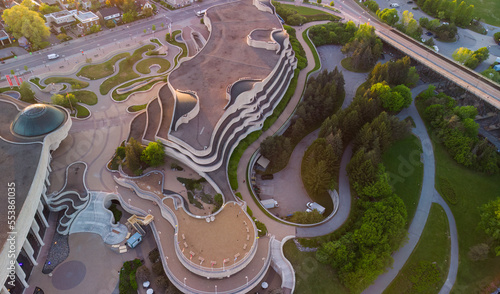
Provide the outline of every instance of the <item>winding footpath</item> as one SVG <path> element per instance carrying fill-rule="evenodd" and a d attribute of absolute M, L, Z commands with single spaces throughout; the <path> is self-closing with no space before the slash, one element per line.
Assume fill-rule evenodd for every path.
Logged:
<path fill-rule="evenodd" d="M 449 221 L 451 244 L 451 250 L 450 265 L 446 282 L 439 293 L 449 293 L 455 283 L 458 267 L 458 239 L 455 221 L 450 209 L 446 203 L 434 188 L 435 182 L 435 162 L 432 143 L 424 124 L 413 102 L 409 108 L 402 111 L 398 116 L 403 119 L 410 115 L 415 122 L 416 126 L 412 131 L 421 141 L 423 149 L 424 176 L 422 186 L 421 194 L 417 210 L 408 231 L 408 242 L 393 255 L 394 261 L 393 267 L 383 274 L 369 287 L 362 293 L 382 293 L 390 284 L 405 264 L 418 243 L 428 218 L 429 212 L 433 202 L 438 203 L 445 210 Z M 270 233 L 275 235 L 277 240 L 286 240 L 292 236 L 301 237 L 311 237 L 324 235 L 332 232 L 339 228 L 349 216 L 351 203 L 350 186 L 346 171 L 346 166 L 350 159 L 352 152 L 350 145 L 346 150 L 342 158 L 339 182 L 340 207 L 336 215 L 327 222 L 315 227 L 295 227 L 295 235 L 292 231 L 293 227 L 282 223 L 268 217 L 263 213 L 253 199 L 248 190 L 245 183 L 247 172 L 247 165 L 253 155 L 259 148 L 260 144 L 266 137 L 274 135 L 287 121 L 302 96 L 302 90 L 306 84 L 307 73 L 314 67 L 313 56 L 307 44 L 302 37 L 302 32 L 312 26 L 324 22 L 314 22 L 297 29 L 297 38 L 304 48 L 309 65 L 300 72 L 296 90 L 288 105 L 275 123 L 245 150 L 241 158 L 238 167 L 238 181 L 241 194 L 258 219 L 266 219 L 266 224 Z M 413 97 L 427 88 L 426 84 L 412 89 Z"/>
<path fill-rule="evenodd" d="M 435 160 L 433 151 L 432 142 L 427 132 L 425 125 L 418 112 L 414 100 L 410 107 L 401 111 L 398 116 L 401 120 L 409 116 L 414 120 L 416 127 L 412 130 L 422 143 L 424 171 L 421 194 L 417 209 L 408 231 L 408 242 L 395 253 L 393 255 L 394 262 L 392 268 L 383 274 L 379 276 L 377 280 L 362 293 L 382 293 L 391 283 L 405 264 L 418 243 L 428 218 L 430 209 L 433 202 L 437 203 L 443 207 L 448 217 L 451 242 L 451 257 L 450 266 L 447 279 L 445 284 L 439 293 L 449 293 L 455 281 L 458 267 L 458 239 L 455 221 L 450 209 L 435 189 Z M 413 99 L 421 92 L 426 89 L 428 85 L 422 85 L 412 89 Z"/>

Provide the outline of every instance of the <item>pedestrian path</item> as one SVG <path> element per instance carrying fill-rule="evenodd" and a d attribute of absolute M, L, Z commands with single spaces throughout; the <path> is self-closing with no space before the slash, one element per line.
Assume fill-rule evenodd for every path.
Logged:
<path fill-rule="evenodd" d="M 395 253 L 393 255 L 394 262 L 391 269 L 378 277 L 376 281 L 363 292 L 367 294 L 378 293 L 382 293 L 390 284 L 398 274 L 406 262 L 417 245 L 424 228 L 427 221 L 430 209 L 433 202 L 440 204 L 446 210 L 448 207 L 444 201 L 438 202 L 440 196 L 436 197 L 435 184 L 435 163 L 432 142 L 428 134 L 424 123 L 420 116 L 413 100 L 409 108 L 402 111 L 398 116 L 401 120 L 409 116 L 414 120 L 416 126 L 412 132 L 418 137 L 421 142 L 423 150 L 422 156 L 424 167 L 424 173 L 420 198 L 415 215 L 408 230 L 408 242 Z M 450 223 L 450 235 L 452 239 L 452 244 L 456 245 L 456 256 L 452 253 L 449 272 L 447 282 L 440 293 L 449 293 L 452 287 L 456 277 L 456 268 L 452 269 L 452 264 L 458 268 L 458 242 L 455 223 L 451 210 L 447 215 Z M 413 99 L 423 90 L 427 89 L 428 85 L 422 85 L 412 89 Z"/>

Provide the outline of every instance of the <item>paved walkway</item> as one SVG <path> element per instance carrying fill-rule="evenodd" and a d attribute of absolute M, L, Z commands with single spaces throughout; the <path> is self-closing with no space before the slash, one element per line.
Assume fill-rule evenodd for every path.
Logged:
<path fill-rule="evenodd" d="M 241 192 L 243 199 L 252 210 L 256 218 L 264 221 L 270 233 L 275 235 L 277 240 L 281 240 L 287 236 L 295 236 L 295 228 L 292 226 L 286 225 L 275 220 L 268 218 L 260 209 L 253 199 L 248 190 L 245 182 L 246 180 L 246 172 L 248 163 L 255 152 L 260 147 L 260 143 L 267 137 L 273 135 L 285 124 L 299 102 L 302 95 L 302 90 L 305 86 L 306 83 L 307 73 L 315 67 L 313 54 L 303 39 L 302 32 L 308 28 L 314 25 L 325 23 L 325 21 L 309 23 L 301 27 L 296 28 L 297 32 L 297 38 L 304 48 L 308 62 L 308 66 L 299 73 L 296 90 L 285 109 L 273 125 L 266 131 L 253 143 L 247 148 L 240 159 L 237 171 L 239 188 L 237 192 Z"/>
<path fill-rule="evenodd" d="M 423 151 L 424 174 L 420 198 L 415 215 L 408 230 L 408 242 L 395 253 L 393 255 L 394 263 L 391 269 L 378 277 L 374 284 L 368 287 L 363 293 L 369 294 L 376 293 L 382 293 L 390 284 L 405 264 L 418 243 L 423 230 L 425 226 L 432 203 L 436 202 L 444 207 L 449 210 L 448 206 L 443 206 L 442 203 L 447 204 L 444 202 L 435 201 L 437 193 L 434 188 L 435 182 L 435 163 L 432 142 L 428 134 L 424 123 L 419 114 L 413 101 L 410 107 L 401 111 L 398 117 L 402 119 L 408 116 L 412 117 L 416 125 L 412 132 L 421 140 Z M 450 211 L 447 215 L 449 219 L 452 242 L 456 247 L 456 256 L 452 255 L 447 283 L 449 288 L 447 291 L 443 288 L 440 293 L 449 293 L 456 277 L 456 272 L 458 265 L 458 243 L 454 218 Z M 417 94 L 426 89 L 429 85 L 421 85 L 411 90 L 414 98 Z"/>

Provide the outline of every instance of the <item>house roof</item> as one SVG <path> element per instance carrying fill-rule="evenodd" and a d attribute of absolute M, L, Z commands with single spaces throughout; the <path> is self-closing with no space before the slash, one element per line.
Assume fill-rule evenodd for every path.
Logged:
<path fill-rule="evenodd" d="M 119 13 L 120 15 L 122 14 L 120 9 L 116 7 L 111 7 L 107 8 L 99 9 L 98 11 L 101 15 L 104 18 L 108 16 L 110 16 Z"/>

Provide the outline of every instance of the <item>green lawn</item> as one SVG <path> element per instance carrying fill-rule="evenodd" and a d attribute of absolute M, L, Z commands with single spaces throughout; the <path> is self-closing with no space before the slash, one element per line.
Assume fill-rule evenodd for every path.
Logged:
<path fill-rule="evenodd" d="M 43 86 L 40 84 L 40 80 L 37 76 L 36 78 L 33 78 L 29 80 L 31 82 L 36 85 L 41 89 L 45 89 L 45 86 Z"/>
<path fill-rule="evenodd" d="M 137 105 L 129 106 L 128 109 L 129 112 L 137 112 L 146 108 L 147 106 L 147 104 L 143 104 L 141 105 Z"/>
<path fill-rule="evenodd" d="M 141 59 L 142 59 L 142 54 L 147 51 L 155 48 L 154 45 L 146 45 L 136 50 L 130 57 L 129 57 L 119 63 L 119 70 L 118 74 L 114 75 L 103 82 L 100 87 L 100 93 L 103 95 L 107 94 L 112 88 L 122 83 L 140 76 L 132 70 L 133 65 Z"/>
<path fill-rule="evenodd" d="M 342 286 L 334 270 L 328 265 L 319 263 L 315 258 L 315 252 L 303 252 L 299 251 L 293 241 L 289 240 L 284 245 L 283 249 L 285 257 L 290 261 L 295 271 L 296 279 L 295 294 L 324 293 L 348 294 L 349 290 Z"/>
<path fill-rule="evenodd" d="M 66 83 L 70 84 L 73 90 L 78 89 L 85 88 L 89 86 L 89 82 L 81 81 L 76 79 L 64 77 L 52 77 L 45 79 L 43 82 L 47 85 L 51 84 L 52 83 Z"/>
<path fill-rule="evenodd" d="M 500 1 L 496 0 L 467 0 L 466 3 L 474 5 L 475 11 L 475 16 L 477 16 L 484 20 L 486 23 L 497 26 L 500 26 L 500 14 L 499 16 L 500 8 Z"/>
<path fill-rule="evenodd" d="M 308 7 L 298 6 L 293 5 L 289 4 L 282 4 L 283 6 L 287 8 L 295 11 L 299 14 L 303 16 L 311 15 L 324 14 L 329 14 L 325 12 L 320 10 Z"/>
<path fill-rule="evenodd" d="M 103 78 L 108 76 L 114 73 L 113 66 L 117 61 L 123 58 L 129 57 L 131 55 L 126 52 L 125 53 L 121 53 L 114 56 L 109 60 L 103 63 L 98 64 L 94 65 L 88 65 L 83 67 L 77 74 L 77 76 L 81 76 L 86 77 L 93 80 Z"/>
<path fill-rule="evenodd" d="M 85 107 L 81 105 L 77 104 L 78 105 L 74 106 L 77 111 L 77 117 L 80 118 L 85 118 L 89 116 L 90 114 L 89 110 Z"/>
<path fill-rule="evenodd" d="M 79 91 L 69 92 L 74 95 L 75 95 L 75 97 L 78 101 L 79 102 L 89 105 L 93 105 L 97 104 L 98 100 L 97 96 L 94 92 L 85 90 L 81 90 L 83 91 Z"/>
<path fill-rule="evenodd" d="M 169 41 L 168 39 L 167 42 L 173 45 L 180 47 L 182 50 L 183 51 L 174 58 L 175 63 L 174 66 L 177 66 L 178 61 L 182 58 L 187 56 L 188 52 L 187 47 L 185 43 L 178 42 L 175 40 L 175 36 L 181 33 L 181 30 L 177 30 L 173 32 L 172 33 L 172 37 Z"/>
<path fill-rule="evenodd" d="M 459 249 L 460 261 L 457 278 L 452 293 L 482 293 L 482 290 L 495 280 L 497 284 L 500 282 L 500 256 L 495 258 L 491 252 L 490 256 L 487 260 L 479 261 L 473 261 L 468 258 L 467 254 L 471 247 L 478 244 L 488 242 L 488 237 L 477 226 L 480 220 L 478 207 L 498 197 L 500 189 L 500 175 L 489 175 L 471 170 L 455 162 L 447 152 L 444 146 L 438 143 L 433 140 L 433 144 L 436 163 L 436 179 L 445 179 L 450 183 L 454 190 L 457 200 L 457 204 L 448 203 L 454 215 L 456 221 L 459 238 Z M 438 181 L 436 181 L 436 188 L 441 193 L 443 193 Z M 417 105 L 421 116 L 423 112 L 418 102 Z"/>
<path fill-rule="evenodd" d="M 341 64 L 343 68 L 349 71 L 359 73 L 365 73 L 369 72 L 374 68 L 372 67 L 370 68 L 365 70 L 352 68 L 354 67 L 352 66 L 351 61 L 351 57 L 348 57 L 341 60 Z"/>
<path fill-rule="evenodd" d="M 151 71 L 149 67 L 152 65 L 157 65 L 161 66 L 157 73 L 162 73 L 166 71 L 170 68 L 170 63 L 167 59 L 156 57 L 152 57 L 154 58 L 148 58 L 140 61 L 136 66 L 137 71 L 143 74 L 149 74 Z"/>
<path fill-rule="evenodd" d="M 116 101 L 121 101 L 125 100 L 128 96 L 135 92 L 148 90 L 155 85 L 155 84 L 160 81 L 154 81 L 156 82 L 151 82 L 133 91 L 121 94 L 117 94 L 116 89 L 114 90 L 112 94 L 112 98 Z M 140 80 L 135 80 L 129 83 L 124 84 L 122 87 L 119 88 L 130 86 L 134 83 L 141 81 L 143 79 L 138 79 Z M 147 79 L 151 77 L 146 78 Z"/>
<path fill-rule="evenodd" d="M 318 21 L 323 20 L 328 20 L 335 21 L 339 19 L 341 19 L 337 16 L 336 16 L 324 11 L 308 7 L 291 5 L 292 4 L 286 4 L 282 3 L 281 5 L 285 8 L 292 10 L 306 19 L 306 22 Z"/>
<path fill-rule="evenodd" d="M 423 165 L 420 161 L 420 155 L 422 151 L 421 143 L 416 136 L 412 135 L 395 143 L 383 154 L 383 162 L 390 177 L 390 181 L 394 189 L 394 192 L 404 201 L 408 214 L 407 226 L 411 221 L 415 213 L 419 200 L 423 175 Z"/>
<path fill-rule="evenodd" d="M 428 219 L 418 244 L 408 260 L 398 275 L 384 292 L 384 294 L 415 293 L 437 293 L 444 283 L 448 273 L 450 254 L 449 226 L 447 217 L 442 207 L 437 204 L 432 204 Z M 432 267 L 434 262 L 436 270 L 422 270 L 428 267 Z M 422 271 L 423 275 L 419 275 Z"/>

